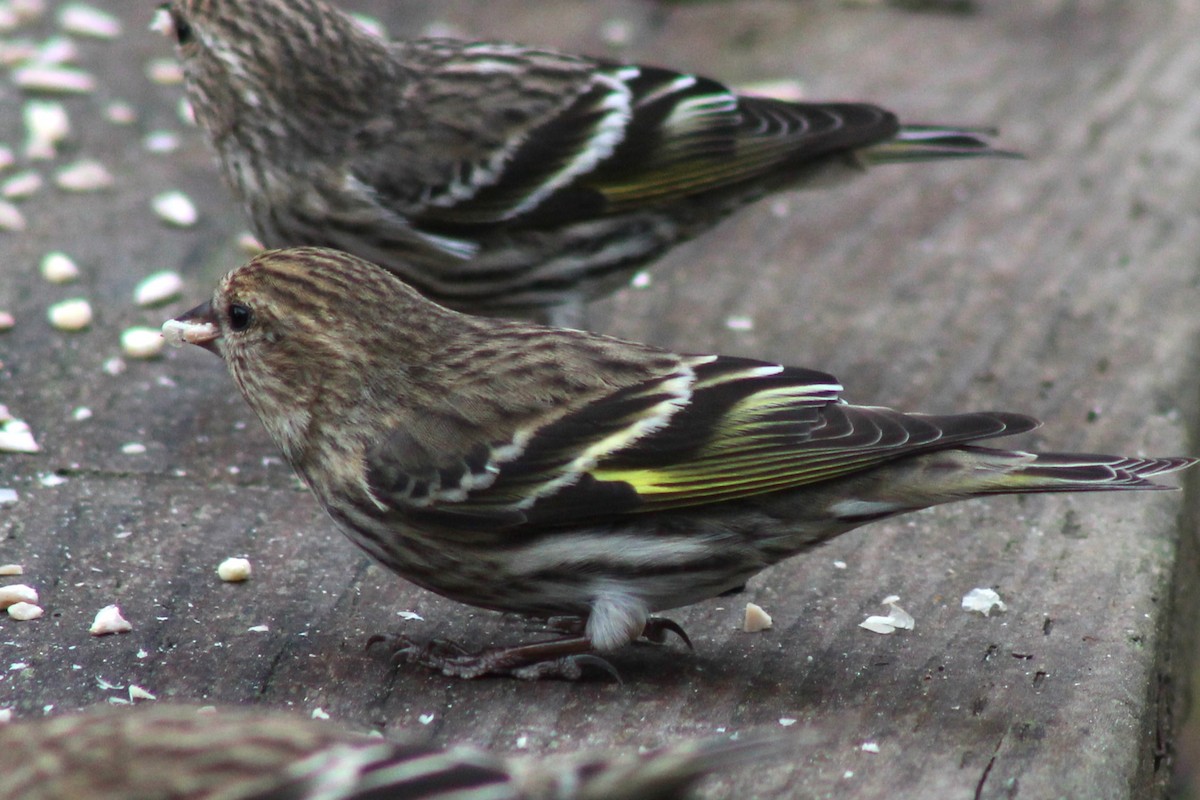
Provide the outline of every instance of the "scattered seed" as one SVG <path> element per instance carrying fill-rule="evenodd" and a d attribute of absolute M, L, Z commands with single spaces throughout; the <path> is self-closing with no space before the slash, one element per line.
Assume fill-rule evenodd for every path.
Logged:
<path fill-rule="evenodd" d="M 14 489 L 8 488 L 0 488 L 0 506 L 12 505 L 16 503 L 19 498 L 18 494 Z M 0 444 L 0 452 L 6 449 Z"/>
<path fill-rule="evenodd" d="M 90 304 L 86 299 L 74 298 L 51 305 L 48 311 L 48 317 L 51 324 L 57 329 L 64 331 L 79 331 L 88 327 L 94 318 Z"/>
<path fill-rule="evenodd" d="M 245 231 L 238 235 L 236 242 L 238 248 L 248 255 L 257 255 L 266 249 L 262 243 L 251 232 Z"/>
<path fill-rule="evenodd" d="M 137 118 L 136 111 L 132 105 L 123 101 L 114 101 L 107 106 L 104 112 L 107 119 L 114 124 L 121 125 L 129 125 L 135 122 Z"/>
<path fill-rule="evenodd" d="M 151 131 L 143 140 L 143 145 L 146 150 L 152 153 L 160 154 L 173 152 L 178 149 L 181 143 L 180 137 L 175 133 L 171 131 Z"/>
<path fill-rule="evenodd" d="M 19 564 L 5 564 L 0 566 L 0 576 L 18 576 L 24 574 L 23 566 Z"/>
<path fill-rule="evenodd" d="M 65 191 L 82 193 L 103 190 L 111 187 L 115 181 L 112 175 L 100 162 L 92 160 L 82 160 L 62 168 L 55 175 L 54 180 L 57 186 Z"/>
<path fill-rule="evenodd" d="M 11 618 L 20 621 L 27 621 L 36 619 L 40 617 L 44 614 L 44 609 L 36 604 L 25 602 L 17 602 L 7 607 L 7 612 Z"/>
<path fill-rule="evenodd" d="M 44 181 L 40 174 L 32 170 L 28 170 L 11 176 L 0 185 L 0 195 L 9 200 L 15 200 L 24 199 L 33 195 L 43 187 Z"/>
<path fill-rule="evenodd" d="M 15 325 L 15 319 L 11 313 L 4 311 L 0 311 L 0 332 L 5 332 L 12 329 Z"/>
<path fill-rule="evenodd" d="M 31 59 L 31 63 L 47 66 L 59 66 L 77 61 L 79 57 L 79 51 L 75 41 L 66 36 L 56 35 L 45 39 L 37 48 Z"/>
<path fill-rule="evenodd" d="M 0 230 L 12 232 L 25 230 L 27 226 L 25 218 L 21 211 L 13 204 L 4 200 L 0 200 Z"/>
<path fill-rule="evenodd" d="M 861 750 L 868 753 L 877 754 L 881 752 L 880 747 L 876 742 L 866 742 L 862 743 Z"/>
<path fill-rule="evenodd" d="M 150 700 L 152 701 L 157 699 L 155 695 L 136 685 L 130 684 L 128 687 L 128 692 L 130 701 L 133 702 L 140 700 Z"/>
<path fill-rule="evenodd" d="M 89 6 L 77 3 L 72 3 L 60 8 L 57 17 L 58 25 L 69 33 L 103 39 L 113 39 L 119 37 L 122 31 L 121 21 L 111 14 Z"/>
<path fill-rule="evenodd" d="M 160 218 L 169 224 L 178 227 L 190 227 L 198 221 L 198 212 L 194 204 L 182 191 L 169 191 L 155 197 L 152 202 L 154 211 Z"/>
<path fill-rule="evenodd" d="M 772 628 L 773 622 L 771 616 L 762 608 L 756 604 L 752 603 L 746 603 L 743 628 L 744 632 L 758 632 Z"/>
<path fill-rule="evenodd" d="M 45 100 L 32 100 L 25 103 L 23 110 L 24 121 L 28 136 L 25 146 L 25 153 L 28 158 L 38 160 L 52 160 L 57 154 L 57 145 L 66 139 L 70 134 L 70 121 L 65 107 L 57 101 Z"/>
<path fill-rule="evenodd" d="M 119 375 L 125 371 L 126 365 L 124 361 L 119 357 L 113 357 L 106 360 L 102 366 L 102 370 L 107 374 L 113 376 Z"/>
<path fill-rule="evenodd" d="M 12 149 L 5 145 L 0 145 L 0 170 L 6 169 L 15 163 L 15 155 Z"/>
<path fill-rule="evenodd" d="M 79 69 L 53 65 L 35 64 L 17 69 L 12 72 L 12 80 L 20 89 L 60 94 L 83 94 L 95 91 L 95 79 L 91 74 Z"/>
<path fill-rule="evenodd" d="M 159 329 L 146 327 L 131 327 L 121 333 L 121 345 L 123 353 L 131 358 L 148 359 L 153 358 L 161 354 L 165 341 Z"/>
<path fill-rule="evenodd" d="M 72 419 L 75 421 L 84 421 L 91 418 L 93 415 L 92 409 L 85 407 L 77 407 L 72 413 Z"/>
<path fill-rule="evenodd" d="M 179 101 L 177 113 L 181 121 L 185 124 L 192 126 L 196 125 L 196 121 L 193 109 L 186 97 L 182 97 Z"/>
<path fill-rule="evenodd" d="M 100 636 L 131 631 L 132 626 L 122 615 L 118 606 L 114 604 L 102 608 L 96 615 L 88 633 L 94 636 Z"/>
<path fill-rule="evenodd" d="M 30 427 L 23 420 L 15 419 L 7 419 L 0 427 L 0 452 L 29 453 L 39 452 L 40 448 L 34 439 Z M 16 494 L 14 490 L 10 502 L 16 502 Z"/>
<path fill-rule="evenodd" d="M 178 296 L 183 286 L 182 278 L 176 273 L 172 271 L 161 271 L 152 274 L 140 282 L 134 290 L 134 299 L 136 304 L 143 307 L 149 307 L 169 301 Z"/>
<path fill-rule="evenodd" d="M 995 610 L 1002 612 L 1007 611 L 1007 606 L 996 592 L 989 588 L 973 588 L 962 598 L 961 606 L 964 611 L 976 611 L 982 613 L 985 617 L 990 615 L 991 611 Z"/>
<path fill-rule="evenodd" d="M 122 445 L 121 450 L 122 454 L 133 455 L 144 454 L 146 451 L 146 447 L 144 444 L 136 442 L 131 442 Z"/>
<path fill-rule="evenodd" d="M 330 715 L 320 707 L 316 707 L 311 711 L 310 716 L 312 719 L 321 720 L 326 720 L 330 719 Z"/>
<path fill-rule="evenodd" d="M 635 288 L 648 288 L 652 283 L 652 278 L 650 272 L 645 270 L 642 270 L 635 273 L 631 280 L 630 285 Z"/>
<path fill-rule="evenodd" d="M 602 41 L 607 45 L 614 48 L 628 47 L 633 37 L 634 28 L 629 20 L 622 18 L 612 18 L 602 23 L 599 34 Z"/>
<path fill-rule="evenodd" d="M 179 62 L 172 58 L 162 58 L 149 61 L 146 66 L 146 75 L 152 81 L 161 85 L 181 85 L 184 80 L 184 72 Z"/>
<path fill-rule="evenodd" d="M 23 584 L 11 584 L 13 585 L 0 586 L 0 609 L 5 609 L 17 602 L 37 603 L 39 599 L 37 591 L 33 587 Z"/>
<path fill-rule="evenodd" d="M 754 329 L 754 321 L 752 317 L 745 315 L 731 315 L 725 319 L 725 325 L 729 330 L 740 331 L 749 331 Z"/>
<path fill-rule="evenodd" d="M 45 255 L 41 261 L 40 272 L 44 279 L 52 283 L 60 284 L 70 282 L 79 278 L 80 270 L 76 263 L 68 256 L 61 252 L 55 251 Z"/>
<path fill-rule="evenodd" d="M 47 488 L 51 488 L 62 485 L 68 482 L 68 478 L 54 473 L 46 473 L 39 476 L 38 481 L 40 485 Z"/>
<path fill-rule="evenodd" d="M 227 582 L 240 582 L 248 580 L 251 575 L 251 565 L 248 559 L 235 557 L 226 559 L 218 566 L 217 573 L 220 579 Z"/>

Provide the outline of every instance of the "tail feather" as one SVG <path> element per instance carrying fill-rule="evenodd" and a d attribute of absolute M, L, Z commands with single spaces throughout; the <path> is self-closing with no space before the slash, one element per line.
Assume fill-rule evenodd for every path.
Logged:
<path fill-rule="evenodd" d="M 1027 464 L 1013 469 L 993 488 L 984 489 L 981 493 L 1080 492 L 1095 491 L 1144 490 L 1170 490 L 1176 487 L 1155 483 L 1150 478 L 1178 471 L 1196 464 L 1199 459 L 1182 457 L 1166 458 L 1138 458 L 1097 454 L 1069 453 L 1035 453 Z"/>
<path fill-rule="evenodd" d="M 905 124 L 894 137 L 863 149 L 860 154 L 866 164 L 898 163 L 945 159 L 990 157 L 1023 159 L 1024 155 L 1018 152 L 995 148 L 990 140 L 996 135 L 995 129 Z"/>

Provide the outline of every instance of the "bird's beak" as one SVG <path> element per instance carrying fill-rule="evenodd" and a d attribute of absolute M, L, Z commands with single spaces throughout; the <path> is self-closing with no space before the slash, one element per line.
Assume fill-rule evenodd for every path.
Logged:
<path fill-rule="evenodd" d="M 178 347 L 186 343 L 199 346 L 215 354 L 221 355 L 215 343 L 221 336 L 217 318 L 210 302 L 206 302 L 165 323 L 162 327 L 162 334 L 168 343 Z"/>

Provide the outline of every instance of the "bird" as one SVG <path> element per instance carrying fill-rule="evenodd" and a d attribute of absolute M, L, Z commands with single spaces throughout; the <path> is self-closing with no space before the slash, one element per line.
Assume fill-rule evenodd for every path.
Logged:
<path fill-rule="evenodd" d="M 195 344 L 221 356 L 241 393 L 289 462 L 341 530 L 372 558 L 418 586 L 473 606 L 557 621 L 558 636 L 551 641 L 471 652 L 459 647 L 423 647 L 405 657 L 457 676 L 577 677 L 584 667 L 643 635 L 656 642 L 680 628 L 654 614 L 739 590 L 755 573 L 861 525 L 937 504 L 994 494 L 1167 488 L 1150 479 L 1193 465 L 1195 458 L 1150 458 L 995 449 L 978 445 L 981 440 L 1023 433 L 1040 425 L 1034 418 L 1008 411 L 926 415 L 846 402 L 836 377 L 816 370 L 730 356 L 682 354 L 594 333 L 463 314 L 437 305 L 382 268 L 346 253 L 319 247 L 266 252 L 223 276 L 209 301 L 163 324 L 163 335 L 172 345 Z"/>
<path fill-rule="evenodd" d="M 242 707 L 218 708 L 171 704 L 132 708 L 99 708 L 0 725 L 0 794 L 7 800 L 61 800 L 80 797 L 95 800 L 364 800 L 384 798 L 408 800 L 684 800 L 705 776 L 737 768 L 784 750 L 782 739 L 763 735 L 686 741 L 640 754 L 589 752 L 540 758 L 504 756 L 469 745 L 437 746 L 403 731 L 396 740 L 351 733 L 329 723 L 275 710 Z"/>
<path fill-rule="evenodd" d="M 174 39 L 190 105 L 257 237 L 268 247 L 323 246 L 343 250 L 382 265 L 438 303 L 469 313 L 530 318 L 583 328 L 585 303 L 625 285 L 637 270 L 744 205 L 779 189 L 828 185 L 857 175 L 873 164 L 1017 154 L 993 146 L 989 129 L 902 124 L 891 110 L 860 102 L 796 102 L 739 94 L 717 80 L 654 66 L 626 64 L 511 43 L 430 38 L 389 42 L 322 0 L 170 0 L 155 25 Z"/>

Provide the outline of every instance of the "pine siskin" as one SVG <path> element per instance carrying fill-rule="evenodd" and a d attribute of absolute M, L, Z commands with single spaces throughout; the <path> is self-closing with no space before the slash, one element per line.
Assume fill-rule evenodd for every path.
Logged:
<path fill-rule="evenodd" d="M 290 462 L 343 531 L 365 551 L 411 582 L 465 604 L 535 616 L 576 618 L 573 634 L 551 642 L 473 654 L 425 651 L 419 658 L 452 674 L 512 673 L 522 677 L 578 673 L 577 654 L 611 651 L 643 635 L 653 638 L 677 627 L 649 615 L 734 591 L 762 569 L 863 524 L 932 505 L 989 494 L 1165 488 L 1148 479 L 1189 466 L 1196 460 L 1023 452 L 978 447 L 978 440 L 1030 431 L 1039 424 L 1030 417 L 1000 411 L 933 416 L 844 403 L 837 379 L 820 372 L 731 357 L 678 354 L 590 333 L 465 315 L 435 305 L 377 266 L 338 251 L 305 248 L 268 252 L 226 275 L 209 302 L 163 325 L 168 340 L 196 344 L 222 356 L 242 393 Z"/>
<path fill-rule="evenodd" d="M 900 125 L 892 112 L 862 103 L 796 103 L 739 95 L 716 81 L 654 67 L 624 65 L 511 44 L 433 39 L 386 42 L 322 0 L 170 0 L 161 26 L 176 39 L 192 107 L 259 238 L 269 247 L 312 245 L 338 248 L 383 265 L 432 299 L 463 312 L 505 315 L 545 312 L 558 324 L 579 322 L 584 302 L 620 287 L 635 269 L 771 190 L 842 180 L 873 164 L 959 157 L 1014 155 L 991 148 L 982 130 Z"/>
<path fill-rule="evenodd" d="M 206 714 L 195 707 L 166 705 L 149 708 L 96 710 L 0 726 L 0 796 L 8 800 L 271 800 L 362 800 L 386 798 L 412 800 L 683 800 L 703 777 L 748 763 L 781 749 L 781 742 L 758 738 L 695 740 L 638 756 L 589 753 L 543 758 L 498 756 L 471 746 L 438 747 L 413 737 L 397 741 L 342 732 L 332 725 L 276 711 L 231 709 Z"/>

